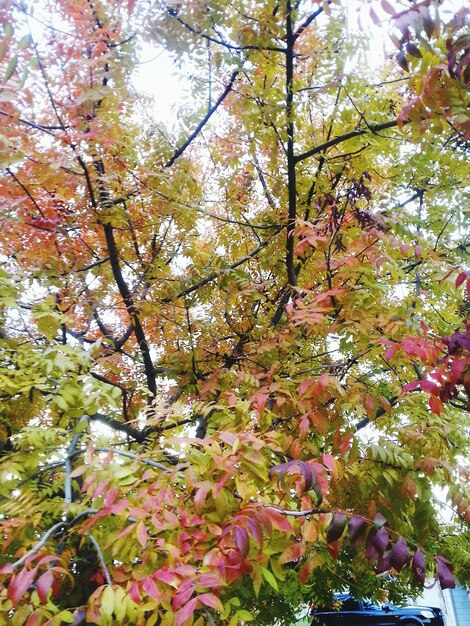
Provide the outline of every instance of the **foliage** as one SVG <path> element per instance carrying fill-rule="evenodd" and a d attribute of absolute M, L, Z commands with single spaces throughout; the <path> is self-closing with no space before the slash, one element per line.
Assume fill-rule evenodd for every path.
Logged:
<path fill-rule="evenodd" d="M 466 230 L 469 50 L 465 10 L 449 15 L 443 2 L 362 2 L 362 19 L 380 22 L 398 50 L 378 70 L 364 69 L 368 38 L 346 24 L 346 2 L 223 0 L 154 3 L 118 0 L 44 0 L 40 3 L 5 0 L 0 5 L 1 40 L 0 157 L 4 175 L 0 181 L 0 379 L 1 383 L 0 462 L 0 622 L 20 626 L 75 624 L 187 625 L 292 622 L 299 608 L 347 586 L 357 595 L 397 600 L 417 590 L 427 576 L 436 577 L 444 588 L 468 579 L 468 472 L 462 461 L 468 452 L 470 369 L 468 234 Z M 194 89 L 173 128 L 168 128 L 134 84 L 143 49 L 168 54 Z M 452 510 L 444 527 L 436 488 Z"/>

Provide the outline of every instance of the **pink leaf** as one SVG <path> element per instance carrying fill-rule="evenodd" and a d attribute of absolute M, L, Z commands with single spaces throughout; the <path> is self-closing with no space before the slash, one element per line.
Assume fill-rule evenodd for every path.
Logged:
<path fill-rule="evenodd" d="M 140 603 L 141 599 L 140 591 L 139 590 L 138 583 L 135 581 L 133 581 L 129 589 L 128 594 L 132 601 L 136 603 Z"/>
<path fill-rule="evenodd" d="M 161 595 L 155 582 L 150 576 L 143 579 L 142 583 L 142 587 L 145 592 L 153 599 L 158 601 L 161 599 Z"/>
<path fill-rule="evenodd" d="M 323 464 L 329 469 L 332 477 L 335 481 L 338 477 L 338 473 L 337 464 L 335 459 L 331 454 L 327 453 L 325 453 L 322 457 Z"/>
<path fill-rule="evenodd" d="M 301 383 L 299 389 L 299 396 L 303 396 L 308 389 L 312 386 L 315 381 L 311 379 L 304 379 Z"/>
<path fill-rule="evenodd" d="M 51 589 L 54 579 L 53 574 L 51 570 L 46 570 L 38 579 L 36 585 L 36 590 L 38 594 L 39 599 L 42 604 L 46 603 L 49 590 Z"/>
<path fill-rule="evenodd" d="M 178 610 L 190 600 L 194 593 L 194 587 L 191 583 L 187 588 L 180 591 L 176 594 L 173 600 L 172 605 L 174 611 Z"/>
<path fill-rule="evenodd" d="M 421 386 L 421 381 L 417 380 L 415 381 L 413 381 L 403 386 L 402 391 L 402 393 L 406 393 L 406 392 L 415 390 L 416 389 Z"/>
<path fill-rule="evenodd" d="M 37 567 L 31 570 L 24 568 L 17 574 L 12 579 L 9 584 L 7 594 L 13 605 L 16 608 L 18 601 L 25 593 L 33 582 L 37 572 Z"/>
<path fill-rule="evenodd" d="M 105 506 L 107 507 L 113 504 L 117 494 L 117 488 L 115 487 L 109 490 L 106 495 L 105 502 Z"/>
<path fill-rule="evenodd" d="M 381 3 L 383 10 L 389 14 L 393 16 L 397 13 L 396 12 L 393 6 L 386 0 L 382 0 Z"/>
<path fill-rule="evenodd" d="M 223 610 L 223 606 L 219 598 L 210 593 L 206 593 L 198 596 L 198 598 L 202 604 L 206 605 L 215 610 L 222 612 Z"/>
<path fill-rule="evenodd" d="M 195 610 L 197 605 L 197 598 L 193 598 L 183 607 L 176 613 L 175 626 L 180 626 L 187 620 L 191 617 Z"/>
<path fill-rule="evenodd" d="M 140 521 L 137 526 L 137 538 L 143 549 L 146 546 L 148 538 L 147 530 L 144 523 Z"/>
<path fill-rule="evenodd" d="M 385 355 L 386 360 L 389 362 L 394 355 L 398 348 L 398 346 L 399 345 L 395 344 L 389 347 L 386 352 Z"/>

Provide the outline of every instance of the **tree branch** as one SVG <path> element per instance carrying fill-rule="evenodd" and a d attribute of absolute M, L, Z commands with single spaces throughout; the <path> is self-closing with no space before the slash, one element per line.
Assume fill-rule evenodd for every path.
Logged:
<path fill-rule="evenodd" d="M 246 256 L 230 265 L 228 268 L 221 268 L 212 272 L 207 276 L 189 287 L 178 293 L 175 297 L 183 297 L 195 291 L 216 279 L 219 276 L 236 268 L 253 258 L 270 243 L 273 237 L 278 234 L 285 227 L 278 227 L 277 232 L 269 239 L 262 242 L 259 246 Z M 166 303 L 173 302 L 174 297 L 161 299 L 161 302 Z"/>
<path fill-rule="evenodd" d="M 165 164 L 165 168 L 172 166 L 175 161 L 183 154 L 186 149 L 196 138 L 220 105 L 231 91 L 235 81 L 241 70 L 235 70 L 232 74 L 228 84 L 213 106 L 209 109 L 207 113 L 193 132 L 182 145 L 174 153 L 170 160 Z"/>
<path fill-rule="evenodd" d="M 365 129 L 357 129 L 344 134 L 329 140 L 320 145 L 294 157 L 295 163 L 300 162 L 314 155 L 322 152 L 328 149 L 352 138 L 366 134 L 370 132 L 374 134 L 382 130 L 394 127 L 398 125 L 398 120 L 390 120 L 390 121 L 374 125 L 370 125 Z"/>
<path fill-rule="evenodd" d="M 85 536 L 90 539 L 96 551 L 100 561 L 104 574 L 107 583 L 110 587 L 112 584 L 112 580 L 104 558 L 104 556 L 99 545 L 99 544 L 92 534 L 89 533 Z"/>
<path fill-rule="evenodd" d="M 285 79 L 286 99 L 286 111 L 287 155 L 288 197 L 288 218 L 286 234 L 286 261 L 288 282 L 292 288 L 297 286 L 297 277 L 294 262 L 294 250 L 295 244 L 294 235 L 296 223 L 296 206 L 297 202 L 296 189 L 296 171 L 295 167 L 296 163 L 294 152 L 294 132 L 293 99 L 294 55 L 294 47 L 295 39 L 293 31 L 292 8 L 290 0 L 286 1 L 286 75 Z"/>
<path fill-rule="evenodd" d="M 115 430 L 122 432 L 134 439 L 138 443 L 143 443 L 145 439 L 145 434 L 141 431 L 132 427 L 128 424 L 109 417 L 101 413 L 96 413 L 90 416 L 90 420 L 99 422 Z"/>
<path fill-rule="evenodd" d="M 62 521 L 55 524 L 47 531 L 33 548 L 26 553 L 18 560 L 10 565 L 14 570 L 24 564 L 28 559 L 39 551 L 45 544 L 49 538 L 53 536 L 62 529 L 62 533 L 74 525 L 83 517 L 98 513 L 98 509 L 88 509 L 78 514 L 68 522 Z"/>
<path fill-rule="evenodd" d="M 294 41 L 298 39 L 298 38 L 315 19 L 319 15 L 324 11 L 324 7 L 320 7 L 313 13 L 297 28 L 293 34 Z M 330 5 L 332 0 L 327 0 L 327 4 Z"/>

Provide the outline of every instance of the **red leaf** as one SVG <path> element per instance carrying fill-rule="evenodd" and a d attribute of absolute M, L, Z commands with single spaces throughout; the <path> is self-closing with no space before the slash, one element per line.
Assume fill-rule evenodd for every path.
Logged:
<path fill-rule="evenodd" d="M 403 70 L 408 71 L 409 71 L 409 66 L 406 57 L 405 53 L 401 50 L 396 56 L 397 63 L 398 63 Z"/>
<path fill-rule="evenodd" d="M 174 586 L 176 581 L 178 581 L 178 577 L 170 571 L 167 569 L 160 569 L 162 570 L 158 570 L 155 574 L 155 577 L 159 580 L 168 584 L 172 586 Z"/>
<path fill-rule="evenodd" d="M 420 383 L 421 388 L 427 393 L 429 393 L 435 395 L 439 394 L 440 390 L 439 386 L 435 383 L 429 380 L 425 379 L 423 379 Z"/>
<path fill-rule="evenodd" d="M 432 395 L 429 399 L 429 405 L 431 409 L 435 414 L 440 415 L 443 409 L 443 404 L 441 400 L 437 397 Z"/>
<path fill-rule="evenodd" d="M 38 594 L 39 599 L 42 604 L 46 603 L 48 594 L 52 586 L 54 579 L 53 574 L 51 570 L 46 570 L 38 579 L 36 585 L 36 590 Z"/>
<path fill-rule="evenodd" d="M 338 450 L 341 455 L 345 455 L 348 451 L 350 446 L 350 444 L 354 436 L 354 434 L 353 433 L 349 433 L 343 438 L 338 448 Z"/>
<path fill-rule="evenodd" d="M 268 518 L 274 527 L 278 530 L 288 532 L 292 532 L 292 528 L 288 521 L 284 517 L 283 515 L 274 509 L 266 508 L 265 514 Z"/>
<path fill-rule="evenodd" d="M 253 519 L 248 518 L 246 522 L 247 527 L 249 532 L 259 546 L 262 547 L 263 543 L 263 535 L 261 527 L 257 521 Z"/>
<path fill-rule="evenodd" d="M 187 620 L 191 617 L 195 610 L 197 605 L 197 598 L 193 598 L 183 607 L 176 613 L 175 626 L 180 626 Z"/>
<path fill-rule="evenodd" d="M 38 626 L 41 624 L 42 620 L 42 615 L 41 611 L 37 608 L 30 616 L 25 624 L 25 626 Z"/>
<path fill-rule="evenodd" d="M 368 416 L 374 416 L 375 414 L 375 399 L 373 395 L 367 394 L 364 404 L 366 411 L 366 412 Z"/>
<path fill-rule="evenodd" d="M 464 282 L 467 277 L 467 272 L 463 271 L 457 277 L 455 282 L 455 286 L 458 287 Z"/>

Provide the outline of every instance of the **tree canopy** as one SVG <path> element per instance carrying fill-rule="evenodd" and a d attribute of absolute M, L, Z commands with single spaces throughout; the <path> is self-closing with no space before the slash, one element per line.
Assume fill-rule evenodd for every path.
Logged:
<path fill-rule="evenodd" d="M 399 600 L 434 576 L 445 589 L 469 577 L 468 419 L 470 382 L 468 171 L 470 52 L 467 11 L 434 1 L 190 0 L 178 2 L 122 0 L 3 0 L 0 4 L 0 156 L 3 175 L 0 181 L 0 622 L 14 625 L 111 624 L 182 626 L 291 623 L 301 604 L 324 601 L 332 591 L 348 587 L 355 595 Z M 143 58 L 164 53 L 172 59 L 174 72 L 186 77 L 190 92 L 171 124 L 159 116 L 159 95 L 168 88 L 157 84 L 155 99 L 134 87 Z M 390 56 L 371 61 L 370 40 L 378 28 Z"/>

